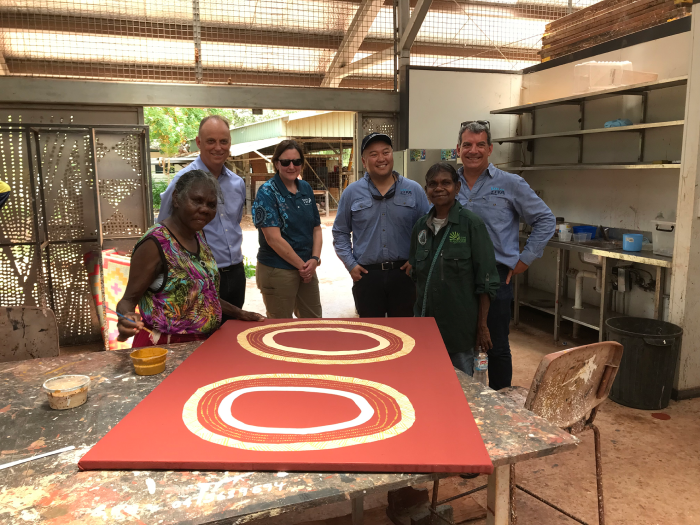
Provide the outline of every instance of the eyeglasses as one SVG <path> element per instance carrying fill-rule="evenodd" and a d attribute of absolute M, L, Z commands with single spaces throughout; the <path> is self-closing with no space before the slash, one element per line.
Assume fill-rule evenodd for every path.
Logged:
<path fill-rule="evenodd" d="M 472 123 L 477 123 L 485 127 L 490 130 L 490 122 L 486 120 L 469 120 L 471 121 L 466 121 L 461 123 L 461 127 L 466 126 Z"/>
<path fill-rule="evenodd" d="M 296 159 L 279 159 L 279 163 L 284 167 L 289 167 L 290 163 L 297 167 L 301 166 L 303 162 L 304 161 L 300 158 Z"/>

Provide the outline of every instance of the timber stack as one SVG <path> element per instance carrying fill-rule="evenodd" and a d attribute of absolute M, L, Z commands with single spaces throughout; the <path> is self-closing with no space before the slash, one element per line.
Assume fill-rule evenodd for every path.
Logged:
<path fill-rule="evenodd" d="M 556 58 L 617 38 L 667 22 L 690 15 L 692 11 L 692 0 L 604 0 L 547 24 L 539 53 L 542 62 Z"/>

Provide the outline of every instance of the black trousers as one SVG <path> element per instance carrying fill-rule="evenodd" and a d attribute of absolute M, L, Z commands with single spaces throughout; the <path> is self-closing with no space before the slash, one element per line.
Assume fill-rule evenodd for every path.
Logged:
<path fill-rule="evenodd" d="M 411 278 L 406 275 L 405 271 L 398 269 L 388 270 L 371 270 L 366 274 L 362 274 L 362 278 L 353 284 L 352 290 L 356 308 L 360 317 L 414 317 L 413 309 L 416 299 L 416 293 L 415 286 Z"/>
<path fill-rule="evenodd" d="M 239 308 L 243 307 L 245 299 L 246 283 L 244 264 L 244 262 L 224 268 L 219 268 L 220 278 L 220 285 L 219 292 L 220 298 Z M 232 318 L 224 315 L 222 321 L 223 322 Z"/>
<path fill-rule="evenodd" d="M 487 352 L 488 356 L 488 367 L 489 387 L 495 390 L 511 386 L 512 376 L 512 358 L 509 343 L 509 328 L 511 317 L 511 303 L 513 299 L 513 292 L 512 279 L 510 284 L 506 284 L 507 273 L 511 270 L 504 265 L 497 264 L 500 280 L 500 286 L 495 299 L 491 300 L 487 321 L 487 326 L 489 330 L 493 348 Z"/>

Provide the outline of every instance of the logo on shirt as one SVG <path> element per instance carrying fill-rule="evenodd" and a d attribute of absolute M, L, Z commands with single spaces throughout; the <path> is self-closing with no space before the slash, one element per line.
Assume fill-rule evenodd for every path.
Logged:
<path fill-rule="evenodd" d="M 423 230 L 419 233 L 418 237 L 418 241 L 421 245 L 425 245 L 427 241 L 427 230 Z"/>
<path fill-rule="evenodd" d="M 306 205 L 310 205 L 311 203 L 311 199 L 309 198 L 302 198 L 303 203 Z"/>
<path fill-rule="evenodd" d="M 459 232 L 451 232 L 449 236 L 449 242 L 455 244 L 459 244 L 466 243 L 466 238 L 461 236 Z"/>
<path fill-rule="evenodd" d="M 505 195 L 505 190 L 494 186 L 492 186 L 491 189 L 491 194 L 494 195 Z"/>
<path fill-rule="evenodd" d="M 400 192 L 400 195 L 407 196 L 412 195 L 412 190 L 404 189 L 403 188 Z"/>

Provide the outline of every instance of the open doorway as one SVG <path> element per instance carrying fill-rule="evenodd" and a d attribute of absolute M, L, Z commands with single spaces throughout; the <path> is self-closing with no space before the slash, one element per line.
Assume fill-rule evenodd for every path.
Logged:
<path fill-rule="evenodd" d="M 352 282 L 346 269 L 334 253 L 331 230 L 340 196 L 345 188 L 357 178 L 358 167 L 355 161 L 357 120 L 358 116 L 355 112 L 329 111 L 255 111 L 244 109 L 152 108 L 144 108 L 144 119 L 150 130 L 154 209 L 156 218 L 160 204 L 160 195 L 177 172 L 195 160 L 200 153 L 196 143 L 199 121 L 209 114 L 219 114 L 231 123 L 231 153 L 226 166 L 246 181 L 246 203 L 241 227 L 243 235 L 242 248 L 247 275 L 245 309 L 265 314 L 265 308 L 255 280 L 255 269 L 259 245 L 258 234 L 250 215 L 252 204 L 260 187 L 275 174 L 271 159 L 277 145 L 287 138 L 295 139 L 303 148 L 306 160 L 301 175 L 313 188 L 321 218 L 323 235 L 322 264 L 318 271 L 324 317 L 356 317 L 352 295 Z"/>

